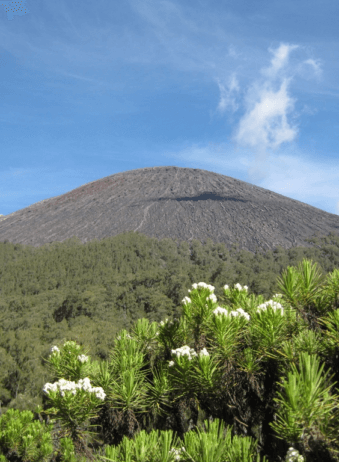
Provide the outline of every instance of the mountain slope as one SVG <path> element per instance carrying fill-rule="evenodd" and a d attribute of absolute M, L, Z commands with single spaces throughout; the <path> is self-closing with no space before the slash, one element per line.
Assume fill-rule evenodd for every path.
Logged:
<path fill-rule="evenodd" d="M 312 247 L 305 239 L 315 236 L 321 237 L 333 233 L 339 236 L 339 217 L 298 201 L 236 179 L 205 170 L 170 166 L 138 169 L 115 174 L 84 185 L 65 194 L 42 201 L 0 219 L 0 242 L 8 241 L 37 247 L 50 242 L 63 240 L 76 236 L 84 243 L 96 238 L 100 240 L 127 231 L 137 231 L 150 237 L 179 239 L 177 241 L 189 241 L 197 239 L 203 242 L 209 237 L 214 242 L 223 242 L 230 248 L 233 243 L 238 242 L 239 247 L 255 253 L 256 247 L 272 250 L 279 245 L 286 249 L 297 246 Z"/>

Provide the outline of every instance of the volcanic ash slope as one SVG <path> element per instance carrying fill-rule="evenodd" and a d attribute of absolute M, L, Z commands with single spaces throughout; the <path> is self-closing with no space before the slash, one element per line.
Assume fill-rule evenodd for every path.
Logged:
<path fill-rule="evenodd" d="M 255 253 L 256 247 L 272 250 L 279 245 L 286 249 L 297 246 L 312 247 L 305 239 L 316 236 L 320 237 L 333 233 L 339 236 L 339 216 L 331 214 L 301 202 L 233 178 L 205 170 L 170 166 L 138 169 L 115 174 L 84 185 L 65 194 L 42 201 L 0 219 L 0 242 L 7 241 L 38 247 L 49 242 L 67 240 L 75 235 L 84 243 L 96 238 L 100 240 L 106 237 L 116 236 L 126 231 L 136 231 L 150 237 L 175 239 L 188 242 L 195 238 L 205 243 L 208 237 L 214 242 L 223 243 L 230 249 L 233 243 L 239 242 L 239 248 Z"/>

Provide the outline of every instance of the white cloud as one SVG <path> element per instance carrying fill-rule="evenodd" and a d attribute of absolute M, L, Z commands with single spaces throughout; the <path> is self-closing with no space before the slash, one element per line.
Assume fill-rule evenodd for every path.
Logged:
<path fill-rule="evenodd" d="M 287 121 L 287 112 L 293 108 L 294 100 L 288 96 L 287 91 L 288 82 L 285 78 L 279 90 L 275 93 L 273 90 L 264 88 L 259 90 L 258 95 L 258 101 L 250 105 L 242 119 L 240 121 L 238 130 L 234 138 L 237 143 L 265 150 L 268 148 L 277 148 L 284 142 L 293 141 L 297 134 L 297 129 L 290 127 Z"/>
<path fill-rule="evenodd" d="M 269 67 L 261 69 L 260 73 L 262 77 L 254 81 L 248 89 L 244 99 L 244 112 L 231 138 L 237 147 L 249 147 L 255 156 L 254 163 L 247 171 L 252 182 L 264 179 L 268 174 L 268 167 L 267 162 L 269 155 L 269 151 L 275 151 L 284 143 L 290 143 L 296 140 L 299 132 L 297 124 L 292 125 L 288 119 L 291 115 L 295 120 L 299 115 L 293 110 L 296 100 L 289 95 L 289 86 L 292 80 L 292 71 L 288 67 L 291 51 L 298 49 L 298 45 L 281 44 L 277 49 L 268 48 L 273 55 Z M 219 80 L 220 98 L 217 111 L 222 112 L 228 109 L 234 112 L 240 108 L 236 98 L 240 91 L 240 87 L 236 75 L 233 71 L 226 88 Z M 310 59 L 305 62 L 313 67 L 319 77 L 320 67 L 314 60 Z M 278 85 L 273 86 L 278 81 Z"/>
<path fill-rule="evenodd" d="M 224 85 L 217 79 L 218 84 L 221 95 L 217 110 L 222 113 L 230 106 L 232 107 L 232 111 L 235 112 L 239 107 L 237 103 L 233 94 L 239 91 L 239 85 L 235 73 L 233 73 L 229 79 L 228 88 L 226 89 Z"/>
<path fill-rule="evenodd" d="M 314 59 L 307 59 L 301 63 L 300 62 L 296 68 L 296 72 L 300 74 L 303 78 L 309 80 L 315 76 L 318 81 L 319 81 L 323 74 L 323 70 L 321 68 L 321 61 L 319 60 L 315 61 Z"/>
<path fill-rule="evenodd" d="M 291 45 L 281 44 L 279 48 L 275 51 L 271 48 L 268 50 L 275 55 L 274 56 L 271 61 L 271 66 L 268 68 L 264 68 L 261 72 L 262 75 L 267 77 L 268 79 L 272 79 L 276 77 L 279 71 L 283 69 L 287 65 L 289 57 L 290 52 L 300 47 L 297 45 Z"/>

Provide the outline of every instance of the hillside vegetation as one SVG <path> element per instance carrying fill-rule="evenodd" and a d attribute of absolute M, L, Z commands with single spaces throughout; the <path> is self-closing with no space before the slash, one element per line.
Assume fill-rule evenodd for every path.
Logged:
<path fill-rule="evenodd" d="M 248 286 L 248 293 L 261 294 L 268 301 L 278 290 L 276 280 L 288 266 L 296 266 L 305 258 L 315 261 L 323 276 L 339 267 L 339 237 L 331 234 L 325 238 L 308 240 L 316 245 L 312 248 L 278 249 L 254 254 L 246 251 L 240 251 L 234 246 L 229 251 L 224 244 L 215 244 L 209 239 L 204 245 L 194 239 L 191 243 L 178 243 L 170 239 L 157 240 L 138 233 L 129 232 L 112 237 L 83 244 L 76 238 L 60 243 L 51 243 L 38 248 L 5 242 L 0 244 L 0 397 L 3 412 L 10 408 L 22 410 L 32 410 L 43 401 L 42 386 L 52 378 L 47 371 L 46 362 L 52 345 L 59 345 L 66 340 L 74 340 L 90 349 L 92 360 L 108 359 L 109 352 L 113 347 L 116 333 L 122 329 L 129 330 L 139 318 L 146 318 L 151 322 L 180 317 L 182 312 L 182 299 L 186 296 L 193 283 L 203 282 L 215 286 L 215 296 L 223 301 L 223 287 L 226 283 L 231 287 L 237 283 Z"/>

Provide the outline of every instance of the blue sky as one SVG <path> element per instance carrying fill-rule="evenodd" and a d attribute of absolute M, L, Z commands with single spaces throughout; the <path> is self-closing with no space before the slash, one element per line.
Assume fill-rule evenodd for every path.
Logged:
<path fill-rule="evenodd" d="M 241 1 L 182 0 L 68 1 L 19 0 L 15 1 L 0 1 L 0 128 L 1 132 L 0 213 L 6 215 L 48 198 L 63 194 L 84 184 L 120 172 L 153 166 L 173 166 L 204 169 L 242 180 L 311 205 L 339 216 L 339 49 L 338 0 L 276 0 Z"/>

